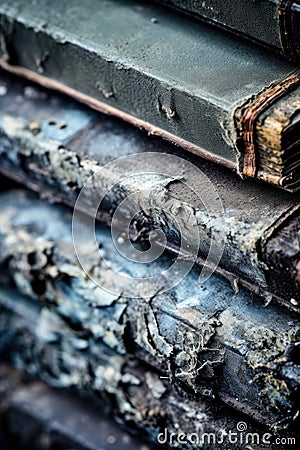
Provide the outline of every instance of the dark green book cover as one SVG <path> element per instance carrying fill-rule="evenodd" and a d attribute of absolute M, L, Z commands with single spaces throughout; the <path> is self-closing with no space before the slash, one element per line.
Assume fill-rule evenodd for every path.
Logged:
<path fill-rule="evenodd" d="M 221 0 L 157 0 L 160 4 L 164 3 L 186 13 L 232 32 L 256 42 L 268 46 L 274 50 L 281 53 L 291 60 L 299 60 L 300 54 L 300 5 L 299 1 L 287 0 Z"/>
<path fill-rule="evenodd" d="M 242 175 L 259 178 L 291 191 L 298 190 L 300 182 L 298 136 L 300 127 L 299 105 L 300 91 L 297 67 L 274 55 L 268 50 L 260 49 L 206 25 L 163 9 L 159 5 L 126 0 L 79 1 L 41 0 L 38 6 L 34 0 L 9 0 L 0 4 L 1 44 L 0 63 L 6 69 L 23 75 L 49 87 L 65 92 L 96 109 L 119 117 L 147 130 L 151 134 L 157 134 L 192 152 L 236 170 Z"/>

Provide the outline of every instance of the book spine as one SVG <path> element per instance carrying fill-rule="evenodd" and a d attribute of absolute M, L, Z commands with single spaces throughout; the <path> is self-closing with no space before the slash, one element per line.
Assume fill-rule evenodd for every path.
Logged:
<path fill-rule="evenodd" d="M 178 390 L 199 399 L 203 396 L 216 397 L 224 403 L 234 407 L 265 424 L 279 426 L 292 423 L 296 408 L 295 399 L 298 383 L 295 375 L 299 369 L 297 358 L 298 320 L 271 306 L 267 309 L 243 293 L 233 296 L 228 287 L 215 277 L 211 277 L 204 285 L 199 287 L 197 274 L 192 273 L 176 287 L 166 293 L 153 295 L 150 300 L 145 286 L 145 297 L 125 298 L 121 293 L 125 286 L 118 286 L 117 272 L 108 273 L 96 254 L 90 254 L 89 264 L 95 269 L 96 282 L 102 286 L 109 280 L 110 291 L 109 295 L 86 276 L 79 264 L 73 248 L 69 214 L 63 209 L 48 206 L 34 197 L 18 191 L 1 195 L 1 243 L 0 254 L 2 283 L 13 283 L 21 294 L 30 295 L 39 305 L 44 305 L 67 326 L 81 334 L 87 334 L 121 355 L 131 352 L 141 360 L 145 361 L 164 374 Z M 109 257 L 110 267 L 118 266 L 117 256 L 113 251 L 111 238 L 107 232 L 99 229 L 96 235 L 102 252 Z M 148 276 L 165 271 L 165 265 L 156 263 L 147 269 Z M 126 269 L 136 286 L 137 280 L 134 276 L 135 263 L 127 262 Z M 80 235 L 87 236 L 84 226 Z"/>
<path fill-rule="evenodd" d="M 211 226 L 216 240 L 225 244 L 224 252 L 219 265 L 215 268 L 218 273 L 229 280 L 236 291 L 240 286 L 263 297 L 277 302 L 299 313 L 299 285 L 296 274 L 286 285 L 286 265 L 289 249 L 292 244 L 296 268 L 298 259 L 296 235 L 291 235 L 291 244 L 285 242 L 286 233 L 279 239 L 281 231 L 292 217 L 299 222 L 299 197 L 267 189 L 261 190 L 261 186 L 254 184 L 246 184 L 229 173 L 216 171 L 208 162 L 191 159 L 194 171 L 189 165 L 185 170 L 189 175 L 185 183 L 193 189 L 179 185 L 185 163 L 180 151 L 145 135 L 141 132 L 117 121 L 84 109 L 76 104 L 43 90 L 14 79 L 9 81 L 3 77 L 3 86 L 8 92 L 0 98 L 1 172 L 33 189 L 52 202 L 62 202 L 73 208 L 77 197 L 91 176 L 97 174 L 97 186 L 89 185 L 91 199 L 110 190 L 109 204 L 98 215 L 99 220 L 110 225 L 115 206 L 120 204 L 119 193 L 109 189 L 116 181 L 116 173 L 122 173 L 123 195 L 129 200 L 128 207 L 133 212 L 139 212 L 138 223 L 140 239 L 145 239 L 154 228 L 161 229 L 167 236 L 170 250 L 178 254 L 181 246 L 177 238 L 179 233 L 183 239 L 194 241 L 199 234 L 200 240 L 196 263 L 202 266 L 208 255 L 207 242 L 211 242 Z M 161 174 L 168 172 L 173 180 L 177 175 L 176 185 L 162 183 L 159 190 L 156 176 L 148 177 L 148 192 L 140 185 L 139 203 L 131 194 L 137 191 L 136 185 L 130 173 L 143 173 L 151 170 Z M 207 191 L 209 182 L 215 186 L 216 194 L 223 204 L 225 216 L 213 218 L 207 210 L 203 210 L 202 193 Z M 184 229 L 174 231 L 174 220 L 181 223 L 184 218 Z M 169 158 L 167 164 L 164 163 L 166 155 L 177 155 L 175 159 Z M 91 206 L 86 205 L 85 213 L 93 214 Z M 168 196 L 171 201 L 168 207 L 164 195 Z M 130 164 L 126 166 L 126 156 L 130 156 Z M 173 209 L 175 204 L 181 204 L 181 209 Z M 189 215 L 189 207 L 193 207 L 194 214 Z M 198 185 L 202 176 L 205 186 Z M 197 227 L 193 226 L 194 217 L 197 217 Z M 201 171 L 195 175 L 195 167 Z M 180 196 L 174 187 L 180 188 Z M 191 189 L 196 191 L 191 198 Z M 140 204 L 145 207 L 141 212 Z"/>
<path fill-rule="evenodd" d="M 22 0 L 14 0 L 13 5 L 3 5 L 0 11 L 2 44 L 1 66 L 46 86 L 63 92 L 107 114 L 112 114 L 137 126 L 145 128 L 150 134 L 157 134 L 184 148 L 205 158 L 233 169 L 247 176 L 259 178 L 293 192 L 300 188 L 299 171 L 294 169 L 287 177 L 285 173 L 290 167 L 277 171 L 271 165 L 271 171 L 260 166 L 260 143 L 257 139 L 255 124 L 258 115 L 269 110 L 271 100 L 277 101 L 280 96 L 289 96 L 289 91 L 285 88 L 298 89 L 297 98 L 300 94 L 298 72 L 292 75 L 296 68 L 276 57 L 271 58 L 262 51 L 228 40 L 206 28 L 183 19 L 172 28 L 174 18 L 147 3 L 147 8 L 136 15 L 125 1 L 123 8 L 128 8 L 129 28 L 143 30 L 143 36 L 132 40 L 129 35 L 125 61 L 123 51 L 117 51 L 129 32 L 124 29 L 123 9 L 113 1 L 102 3 L 94 12 L 95 4 L 90 2 L 86 8 L 91 10 L 89 20 L 95 16 L 93 27 L 78 32 L 81 37 L 77 38 L 74 32 L 74 23 L 61 12 L 62 23 L 58 33 L 54 19 L 49 16 L 47 26 L 43 28 L 43 8 L 38 11 Z M 185 77 L 174 53 L 174 41 L 180 48 L 180 53 L 185 55 L 186 61 L 182 63 L 188 71 Z M 150 51 L 145 59 L 145 47 L 151 49 L 157 45 L 157 39 L 165 43 L 160 49 L 160 58 L 154 58 Z M 95 27 L 103 30 L 101 36 L 88 33 Z M 149 15 L 158 15 L 157 23 L 149 22 Z M 58 1 L 52 8 L 60 14 L 61 5 Z M 191 25 L 195 28 L 195 36 L 191 42 Z M 279 93 L 273 100 L 270 89 Z M 253 107 L 261 106 L 253 116 Z M 251 128 L 247 126 L 249 116 L 252 120 Z M 197 67 L 197 82 L 193 67 Z M 294 110 L 290 115 L 290 121 L 294 116 Z M 87 22 L 78 20 L 82 26 Z M 255 70 L 255 81 L 252 75 Z"/>
<path fill-rule="evenodd" d="M 299 47 L 300 37 L 299 28 L 297 27 L 300 17 L 300 11 L 298 2 L 291 0 L 265 0 L 258 2 L 245 2 L 245 0 L 226 1 L 210 0 L 204 2 L 191 0 L 162 0 L 167 5 L 176 8 L 202 20 L 208 21 L 212 24 L 241 35 L 260 44 L 269 46 L 274 50 L 281 53 L 286 57 L 292 61 L 298 61 L 300 56 Z"/>

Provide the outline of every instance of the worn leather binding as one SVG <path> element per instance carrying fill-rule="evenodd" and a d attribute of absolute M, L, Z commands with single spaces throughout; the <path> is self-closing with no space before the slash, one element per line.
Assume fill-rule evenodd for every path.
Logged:
<path fill-rule="evenodd" d="M 121 157 L 135 155 L 147 158 L 148 152 L 155 152 L 159 173 L 164 173 L 165 168 L 161 154 L 180 156 L 185 164 L 186 157 L 207 176 L 216 188 L 228 217 L 220 222 L 217 217 L 212 221 L 209 215 L 202 207 L 201 197 L 191 196 L 190 189 L 184 190 L 180 183 L 182 173 L 189 173 L 185 180 L 188 185 L 197 186 L 197 179 L 175 160 L 171 164 L 172 175 L 178 180 L 175 184 L 158 186 L 153 178 L 153 197 L 141 193 L 140 200 L 146 209 L 139 216 L 140 238 L 145 240 L 153 228 L 161 228 L 160 218 L 164 218 L 164 231 L 168 236 L 169 250 L 178 255 L 181 247 L 175 239 L 172 226 L 175 210 L 180 221 L 187 205 L 192 205 L 198 218 L 198 228 L 193 228 L 193 216 L 185 219 L 185 228 L 191 239 L 199 233 L 201 237 L 198 264 L 202 265 L 208 250 L 204 243 L 210 239 L 212 226 L 215 238 L 226 239 L 225 252 L 216 271 L 230 281 L 236 291 L 241 286 L 261 296 L 269 302 L 275 301 L 299 313 L 299 251 L 298 232 L 291 233 L 289 240 L 284 230 L 291 219 L 295 222 L 295 231 L 299 222 L 299 194 L 291 194 L 267 185 L 249 180 L 241 180 L 221 167 L 217 171 L 213 164 L 188 154 L 156 137 L 150 137 L 140 130 L 114 118 L 106 116 L 86 108 L 72 100 L 41 88 L 24 80 L 2 73 L 0 81 L 2 88 L 7 94 L 0 96 L 0 172 L 36 191 L 52 202 L 59 202 L 73 207 L 77 197 L 89 176 L 97 171 L 100 167 Z M 114 179 L 114 165 L 98 174 L 98 182 L 91 195 L 99 195 Z M 109 212 L 102 211 L 98 218 L 109 225 L 115 206 L 121 202 L 117 191 L 110 199 Z M 123 194 L 129 197 L 136 185 L 129 181 Z M 125 181 L 129 176 L 126 166 L 122 170 Z M 132 160 L 131 170 L 141 171 Z M 274 139 L 273 124 L 267 124 L 271 131 L 271 138 Z M 166 194 L 170 200 L 168 209 L 164 201 Z M 88 214 L 92 213 L 87 204 L 84 211 Z M 171 208 L 179 202 L 182 208 Z M 147 171 L 146 161 L 142 169 Z M 134 209 L 134 200 L 129 206 Z"/>
<path fill-rule="evenodd" d="M 244 153 L 242 174 L 253 177 L 257 176 L 257 172 L 261 171 L 259 177 L 266 179 L 270 178 L 274 184 L 282 185 L 294 183 L 288 177 L 283 175 L 276 180 L 272 168 L 265 168 L 261 162 L 263 159 L 263 148 L 260 144 L 265 139 L 257 139 L 257 130 L 256 123 L 260 115 L 267 110 L 281 98 L 300 85 L 300 72 L 297 71 L 279 83 L 266 90 L 248 105 L 243 112 L 240 120 L 237 119 L 237 123 L 240 128 L 242 152 Z M 300 159 L 298 142 L 293 156 L 293 164 L 297 156 Z M 281 133 L 280 138 L 284 140 L 283 131 L 287 124 L 283 124 L 281 128 Z M 289 174 L 290 168 L 288 164 L 285 164 L 285 173 Z M 269 145 L 268 150 L 271 152 L 275 145 Z M 294 105 L 296 111 L 300 106 L 300 102 Z M 278 126 L 274 125 L 274 135 L 276 134 Z M 296 178 L 296 184 L 300 181 Z M 271 154 L 271 162 L 273 156 Z"/>
<path fill-rule="evenodd" d="M 299 190 L 299 154 L 294 152 L 294 162 L 290 166 L 287 154 L 297 147 L 299 122 L 296 118 L 300 88 L 295 86 L 293 92 L 295 109 L 285 108 L 290 112 L 285 125 L 289 128 L 288 148 L 284 148 L 285 138 L 285 126 L 279 138 L 281 147 L 277 149 L 277 143 L 270 141 L 269 151 L 261 150 L 264 143 L 259 141 L 257 130 L 252 133 L 256 150 L 257 170 L 243 170 L 243 152 L 240 148 L 240 139 L 235 120 L 240 110 L 269 90 L 270 86 L 285 84 L 296 68 L 283 59 L 228 36 L 224 39 L 222 32 L 148 3 L 140 4 L 132 0 L 104 0 L 98 4 L 90 0 L 83 6 L 79 0 L 74 0 L 69 15 L 65 14 L 63 4 L 58 0 L 51 1 L 51 9 L 47 0 L 42 0 L 38 9 L 34 3 L 23 0 L 13 0 L 0 5 L 2 54 L 0 64 L 6 69 L 31 79 L 43 85 L 66 93 L 94 108 L 121 118 L 167 139 L 191 152 L 249 175 L 255 172 L 255 176 L 290 191 Z M 272 152 L 283 154 L 274 166 Z M 275 112 L 267 102 L 267 108 L 261 114 Z M 259 167 L 260 159 L 268 160 L 268 154 L 271 160 Z M 289 99 L 292 92 L 287 92 L 283 97 Z"/>
<path fill-rule="evenodd" d="M 300 36 L 299 28 L 295 26 L 300 20 L 300 5 L 299 1 L 291 0 L 262 0 L 258 1 L 236 0 L 207 0 L 204 2 L 200 0 L 158 0 L 159 2 L 185 12 L 197 18 L 207 21 L 212 25 L 224 28 L 228 31 L 235 33 L 261 44 L 269 46 L 274 50 L 281 53 L 287 58 L 292 61 L 298 61 L 300 56 L 299 47 Z"/>

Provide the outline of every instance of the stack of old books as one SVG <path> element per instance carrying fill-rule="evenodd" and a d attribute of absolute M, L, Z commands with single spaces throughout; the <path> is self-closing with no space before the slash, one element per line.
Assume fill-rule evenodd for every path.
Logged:
<path fill-rule="evenodd" d="M 0 369 L 0 394 L 7 428 L 27 442 L 28 448 L 65 449 L 135 448 L 133 442 L 95 431 L 104 407 L 127 430 L 139 434 L 143 441 L 168 448 L 233 449 L 298 448 L 300 367 L 299 336 L 300 285 L 300 77 L 300 4 L 296 1 L 205 1 L 71 0 L 2 0 L 0 7 L 1 42 L 0 59 L 0 170 L 3 177 L 0 198 L 0 350 L 5 366 Z M 34 377 L 27 388 L 20 373 Z M 63 404 L 56 392 L 67 392 L 68 400 Z M 31 387 L 43 379 L 43 388 Z M 23 393 L 13 398 L 12 388 Z M 20 418 L 31 418 L 25 427 Z"/>

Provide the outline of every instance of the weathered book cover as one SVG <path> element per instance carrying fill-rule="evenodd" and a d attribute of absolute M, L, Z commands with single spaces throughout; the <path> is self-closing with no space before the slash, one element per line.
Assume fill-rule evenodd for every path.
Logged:
<path fill-rule="evenodd" d="M 299 74 L 296 67 L 269 52 L 239 41 L 202 23 L 198 23 L 152 4 L 140 4 L 132 0 L 104 0 L 100 2 L 73 0 L 71 5 L 61 0 L 41 0 L 37 9 L 35 1 L 21 0 L 9 0 L 0 4 L 1 42 L 1 65 L 8 70 L 21 74 L 44 85 L 64 92 L 106 113 L 115 115 L 145 129 L 150 133 L 162 136 L 192 152 L 231 168 L 246 176 L 259 178 L 291 191 L 298 190 L 300 182 L 298 133 L 300 125 L 299 106 L 300 97 Z"/>
<path fill-rule="evenodd" d="M 52 202 L 61 202 L 73 207 L 79 194 L 91 177 L 97 177 L 86 185 L 87 199 L 81 205 L 85 212 L 110 225 L 115 214 L 126 198 L 125 210 L 120 221 L 120 228 L 123 233 L 129 227 L 132 240 L 148 240 L 152 230 L 163 230 L 167 240 L 164 246 L 177 255 L 183 253 L 201 267 L 209 259 L 217 272 L 228 279 L 236 291 L 242 287 L 263 297 L 269 303 L 275 301 L 299 313 L 300 280 L 299 275 L 299 232 L 300 228 L 299 207 L 299 195 L 286 193 L 266 185 L 238 179 L 224 169 L 216 170 L 213 164 L 194 157 L 182 159 L 183 153 L 178 149 L 124 123 L 84 108 L 67 98 L 14 78 L 10 79 L 1 74 L 0 117 L 0 171 L 33 189 Z M 94 198 L 99 201 L 106 195 L 106 201 L 101 203 L 100 212 L 96 213 L 90 201 Z M 130 211 L 135 219 L 131 224 L 126 215 Z M 211 255 L 210 246 L 216 244 L 216 255 Z"/>
<path fill-rule="evenodd" d="M 2 282 L 12 285 L 21 293 L 30 296 L 38 307 L 43 309 L 40 318 L 31 320 L 51 341 L 53 334 L 42 320 L 43 315 L 55 316 L 59 329 L 68 328 L 79 335 L 78 348 L 82 350 L 86 348 L 86 338 L 105 346 L 122 356 L 132 353 L 134 357 L 146 362 L 162 373 L 179 391 L 199 400 L 206 396 L 220 400 L 269 426 L 282 427 L 292 424 L 297 416 L 297 398 L 299 365 L 297 359 L 298 319 L 271 306 L 267 308 L 244 293 L 234 294 L 227 285 L 214 275 L 203 285 L 199 285 L 197 273 L 192 272 L 174 287 L 161 293 L 157 289 L 157 279 L 158 274 L 167 286 L 170 276 L 168 271 L 170 259 L 163 257 L 154 262 L 141 264 L 123 258 L 117 250 L 108 230 L 99 228 L 97 232 L 97 251 L 93 250 L 85 224 L 80 225 L 81 244 L 88 256 L 90 271 L 88 276 L 78 262 L 73 245 L 71 225 L 71 214 L 68 210 L 46 204 L 33 195 L 20 191 L 0 195 L 0 257 Z M 131 296 L 124 296 L 124 285 L 122 281 L 125 276 L 135 290 Z M 79 361 L 75 359 L 78 380 L 84 380 Z M 62 379 L 74 379 L 67 372 Z"/>
<path fill-rule="evenodd" d="M 61 391 L 51 390 L 40 382 L 30 383 L 28 379 L 25 385 L 19 387 L 19 374 L 10 369 L 7 374 L 0 368 L 0 399 L 4 399 L 1 411 L 14 409 L 15 427 L 19 415 L 24 416 L 18 431 L 21 435 L 27 421 L 31 424 L 25 435 L 29 449 L 38 438 L 37 429 L 41 428 L 54 444 L 60 442 L 60 449 L 100 450 L 105 446 L 101 439 L 103 409 L 110 413 L 127 430 L 138 432 L 143 439 L 157 444 L 157 448 L 206 449 L 227 448 L 232 445 L 241 450 L 250 442 L 258 445 L 263 442 L 264 448 L 271 449 L 276 438 L 284 437 L 287 433 L 261 426 L 246 416 L 207 398 L 196 400 L 186 398 L 179 394 L 161 372 L 127 356 L 120 357 L 97 343 L 93 336 L 85 336 L 69 327 L 56 315 L 43 308 L 39 310 L 29 299 L 11 291 L 0 288 L 0 354 L 17 366 L 28 372 Z M 88 406 L 74 396 L 76 391 L 88 399 Z M 106 420 L 105 431 L 109 437 L 113 430 Z M 296 436 L 289 431 L 289 443 L 296 442 Z M 118 450 L 123 448 L 120 441 L 114 443 Z M 67 447 L 62 447 L 61 440 Z M 131 441 L 131 448 L 136 448 Z"/>
<path fill-rule="evenodd" d="M 274 50 L 280 52 L 292 61 L 299 60 L 300 54 L 300 5 L 299 1 L 287 0 L 262 0 L 258 1 L 238 0 L 157 0 L 160 4 L 163 3 L 176 8 L 200 19 L 207 21 L 212 24 L 231 31 L 263 45 L 267 45 Z"/>

